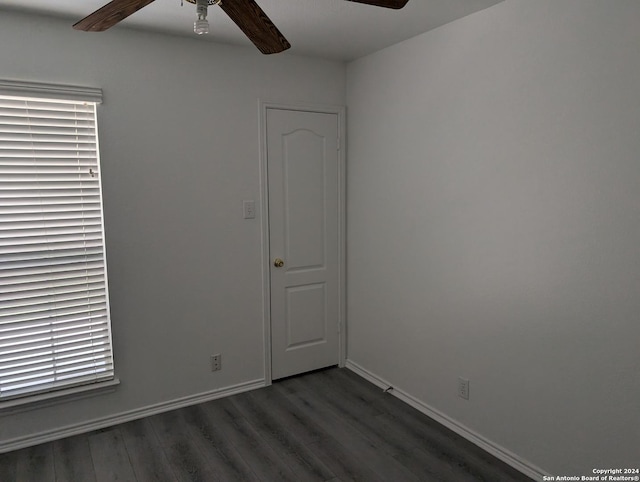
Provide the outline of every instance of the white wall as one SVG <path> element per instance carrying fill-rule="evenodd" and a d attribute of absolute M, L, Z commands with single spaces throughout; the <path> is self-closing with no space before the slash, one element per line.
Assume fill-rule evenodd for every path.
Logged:
<path fill-rule="evenodd" d="M 349 358 L 377 375 L 528 462 L 556 475 L 591 475 L 592 468 L 637 467 L 640 448 L 640 74 L 640 3 L 636 0 L 511 0 L 347 65 L 348 145 L 348 296 Z M 464 401 L 456 395 L 458 375 L 471 379 L 471 400 Z"/>
<path fill-rule="evenodd" d="M 265 57 L 255 50 L 217 45 L 189 39 L 116 29 L 99 35 L 73 31 L 70 21 L 23 16 L 2 11 L 0 18 L 0 78 L 102 87 L 105 101 L 99 109 L 106 233 L 116 371 L 122 382 L 116 393 L 16 415 L 0 416 L 0 446 L 12 439 L 131 410 L 264 377 L 260 220 L 242 220 L 242 199 L 260 200 L 259 121 L 258 99 L 280 102 L 344 104 L 344 64 L 285 55 Z M 214 352 L 223 354 L 223 370 L 214 374 L 209 369 L 209 356 Z"/>

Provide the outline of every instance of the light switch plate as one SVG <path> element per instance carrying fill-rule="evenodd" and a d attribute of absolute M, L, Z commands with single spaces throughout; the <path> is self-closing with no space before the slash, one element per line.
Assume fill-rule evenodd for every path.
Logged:
<path fill-rule="evenodd" d="M 255 205 L 255 201 L 251 200 L 244 200 L 243 203 L 243 207 L 244 219 L 254 219 L 256 216 Z"/>

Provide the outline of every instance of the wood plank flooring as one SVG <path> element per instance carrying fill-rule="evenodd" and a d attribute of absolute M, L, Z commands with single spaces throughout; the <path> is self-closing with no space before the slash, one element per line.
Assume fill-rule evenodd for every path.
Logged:
<path fill-rule="evenodd" d="M 0 455 L 0 481 L 5 482 L 104 482 L 109 481 L 166 482 L 183 481 L 347 482 L 484 481 L 491 482 L 531 480 L 452 432 L 346 369 L 332 368 L 276 382 L 270 387 L 154 416 L 102 430 Z"/>

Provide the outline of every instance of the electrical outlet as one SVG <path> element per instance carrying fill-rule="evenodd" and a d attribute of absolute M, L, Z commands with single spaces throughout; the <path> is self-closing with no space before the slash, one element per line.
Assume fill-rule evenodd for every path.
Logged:
<path fill-rule="evenodd" d="M 215 354 L 211 356 L 211 370 L 213 371 L 217 371 L 221 370 L 221 354 Z"/>
<path fill-rule="evenodd" d="M 470 384 L 469 380 L 461 377 L 459 377 L 458 380 L 458 396 L 466 400 L 469 400 L 469 384 Z"/>

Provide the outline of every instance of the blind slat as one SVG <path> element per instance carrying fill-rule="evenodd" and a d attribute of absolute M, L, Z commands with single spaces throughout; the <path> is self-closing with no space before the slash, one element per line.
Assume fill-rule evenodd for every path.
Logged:
<path fill-rule="evenodd" d="M 23 267 L 19 275 L 12 272 L 4 271 L 0 270 L 0 279 L 20 279 L 15 276 L 25 277 L 44 276 L 49 274 L 66 273 L 72 273 L 80 271 L 94 270 L 96 269 L 103 270 L 103 264 L 100 259 L 91 260 L 83 260 L 72 263 L 47 263 L 46 267 Z"/>
<path fill-rule="evenodd" d="M 13 191 L 14 190 L 28 191 L 41 190 L 61 190 L 63 189 L 79 191 L 92 188 L 97 189 L 99 185 L 97 178 L 93 178 L 88 175 L 84 177 L 80 176 L 56 179 L 55 178 L 49 179 L 45 177 L 40 177 L 31 181 L 18 180 L 13 180 L 4 177 L 0 184 L 0 189 Z"/>
<path fill-rule="evenodd" d="M 57 350 L 53 353 L 57 360 L 62 360 L 69 359 L 75 357 L 83 357 L 90 353 L 105 354 L 109 354 L 109 349 L 107 344 L 103 343 L 101 344 L 86 344 L 85 346 L 72 348 L 65 350 Z M 50 350 L 44 350 L 27 358 L 0 361 L 6 369 L 10 369 L 24 366 L 26 367 L 48 361 L 52 359 L 52 351 Z"/>
<path fill-rule="evenodd" d="M 98 237 L 81 239 L 68 239 L 64 241 L 54 241 L 47 243 L 42 243 L 19 246 L 4 246 L 0 247 L 0 255 L 6 254 L 11 255 L 18 255 L 47 252 L 47 250 L 52 251 L 56 250 L 75 249 L 87 247 L 98 247 L 102 245 L 102 239 Z"/>
<path fill-rule="evenodd" d="M 101 254 L 103 253 L 102 248 L 102 244 L 98 246 L 81 246 L 78 248 L 71 248 L 64 250 L 60 249 L 60 250 L 46 252 L 36 251 L 24 253 L 14 253 L 2 258 L 10 261 L 19 262 L 37 260 L 44 260 L 56 258 L 64 258 L 72 256 L 77 256 Z"/>
<path fill-rule="evenodd" d="M 67 181 L 67 185 L 54 181 L 49 184 L 45 181 L 41 182 L 40 185 L 19 186 L 19 185 L 8 183 L 4 186 L 0 187 L 3 191 L 0 197 L 4 206 L 34 204 L 34 198 L 48 198 L 46 202 L 54 204 L 52 207 L 46 204 L 39 204 L 42 210 L 46 211 L 56 207 L 60 204 L 67 204 L 66 198 L 69 198 L 69 203 L 76 203 L 85 199 L 91 202 L 93 197 L 99 195 L 99 184 L 97 180 L 78 180 L 78 186 L 72 186 L 73 182 Z M 39 196 L 33 196 L 37 190 Z"/>
<path fill-rule="evenodd" d="M 68 215 L 74 214 L 81 217 L 81 214 L 87 210 L 100 210 L 100 202 L 98 197 L 94 198 L 91 196 L 77 196 L 77 199 L 69 198 L 62 200 L 56 197 L 52 200 L 52 204 L 45 204 L 38 206 L 30 199 L 25 199 L 22 204 L 13 199 L 0 199 L 0 215 L 3 215 L 4 222 L 11 222 L 13 219 L 22 215 L 29 215 L 40 214 L 44 217 L 51 215 Z M 43 199 L 48 196 L 42 196 Z"/>
<path fill-rule="evenodd" d="M 0 341 L 0 346 L 10 344 L 11 347 L 29 343 L 48 343 L 53 346 L 59 340 L 69 339 L 75 336 L 97 334 L 106 328 L 106 319 L 101 318 L 94 323 L 89 320 L 78 319 L 76 324 L 71 323 L 61 324 L 60 326 L 50 325 L 48 327 L 42 326 L 31 326 L 29 330 L 16 330 L 2 331 L 2 338 Z"/>
<path fill-rule="evenodd" d="M 37 119 L 58 120 L 80 120 L 93 122 L 93 113 L 86 111 L 58 110 L 45 108 L 45 106 L 35 106 L 24 108 L 13 108 L 10 106 L 0 104 L 0 117 L 15 119 L 26 119 L 30 121 Z"/>
<path fill-rule="evenodd" d="M 19 278 L 9 285 L 9 283 L 5 284 L 3 279 L 2 283 L 5 287 L 4 294 L 14 293 L 14 296 L 23 296 L 27 293 L 46 290 L 57 292 L 57 289 L 66 289 L 89 284 L 101 283 L 104 277 L 100 269 L 97 275 L 88 276 L 64 277 L 55 277 L 51 276 L 44 281 Z"/>
<path fill-rule="evenodd" d="M 0 129 L 2 129 L 4 125 L 15 126 L 25 126 L 43 128 L 90 129 L 94 129 L 94 124 L 92 121 L 67 119 L 47 119 L 43 118 L 23 119 L 10 116 L 0 116 Z"/>
<path fill-rule="evenodd" d="M 6 292 L 6 294 L 0 294 L 0 301 L 5 301 L 15 299 L 17 296 L 23 299 L 40 297 L 47 294 L 64 295 L 74 293 L 85 293 L 89 290 L 94 289 L 103 289 L 105 285 L 103 281 L 83 282 L 74 284 L 70 283 L 66 284 L 60 283 L 56 286 L 30 290 L 28 289 L 20 290 L 15 288 L 10 292 Z M 55 299 L 51 301 L 55 306 Z"/>
<path fill-rule="evenodd" d="M 53 348 L 50 346 L 44 346 L 30 350 L 29 352 L 23 352 L 16 355 L 6 355 L 0 356 L 0 364 L 5 367 L 14 366 L 21 364 L 27 364 L 50 357 L 53 354 L 60 357 L 69 358 L 76 354 L 80 354 L 94 350 L 97 352 L 110 352 L 110 344 L 107 336 L 86 341 L 84 343 L 72 344 L 68 346 L 57 346 Z"/>
<path fill-rule="evenodd" d="M 74 222 L 78 219 L 101 219 L 99 206 L 94 206 L 92 210 L 81 212 L 79 214 L 72 212 L 58 212 L 36 213 L 28 213 L 21 215 L 8 214 L 1 219 L 0 228 L 6 228 L 11 225 L 8 223 L 16 223 L 16 225 L 39 222 L 48 222 L 52 223 L 59 222 Z"/>
<path fill-rule="evenodd" d="M 79 355 L 71 359 L 63 358 L 52 356 L 50 361 L 45 359 L 39 363 L 23 364 L 22 365 L 5 369 L 0 369 L 0 376 L 10 381 L 14 377 L 20 378 L 26 376 L 32 377 L 50 373 L 54 369 L 59 373 L 77 371 L 81 369 L 85 370 L 90 367 L 103 367 L 111 362 L 110 355 L 103 352 L 96 352 L 83 355 Z"/>
<path fill-rule="evenodd" d="M 100 217 L 61 220 L 22 222 L 16 222 L 10 225 L 0 224 L 0 230 L 5 236 L 22 235 L 29 235 L 32 231 L 35 236 L 42 231 L 50 230 L 51 231 L 62 232 L 63 229 L 67 232 L 73 232 L 84 227 L 93 229 L 96 226 L 101 226 Z"/>
<path fill-rule="evenodd" d="M 2 230 L 2 236 L 8 240 L 15 239 L 17 240 L 22 239 L 37 240 L 42 237 L 55 238 L 53 237 L 71 236 L 75 237 L 92 233 L 102 233 L 101 224 L 95 223 L 89 223 L 77 225 L 59 226 L 49 226 L 8 229 Z"/>
<path fill-rule="evenodd" d="M 68 152 L 50 149 L 49 150 L 45 150 L 40 153 L 42 158 L 51 159 L 65 159 L 71 161 L 79 159 L 95 159 L 95 151 L 80 151 L 76 153 L 72 151 Z M 28 151 L 17 149 L 13 149 L 0 152 L 0 162 L 3 158 L 20 159 L 20 158 L 27 159 L 32 159 L 35 157 Z M 35 158 L 41 157 L 39 156 Z"/>
<path fill-rule="evenodd" d="M 43 297 L 17 301 L 13 300 L 0 304 L 3 309 L 3 313 L 0 317 L 0 323 L 4 324 L 9 323 L 27 321 L 44 317 L 50 317 L 62 316 L 82 312 L 86 312 L 90 307 L 106 305 L 105 290 L 97 288 L 86 292 L 72 293 L 55 296 L 55 303 L 56 307 L 55 311 L 49 309 L 49 305 L 54 301 L 53 297 L 50 295 Z"/>
<path fill-rule="evenodd" d="M 72 175 L 85 174 L 89 173 L 90 166 L 66 165 L 52 165 L 42 163 L 44 164 L 11 165 L 0 166 L 0 174 L 4 176 L 7 175 L 15 176 L 20 175 L 24 176 L 25 175 L 33 176 L 37 174 L 40 175 Z"/>
<path fill-rule="evenodd" d="M 18 108 L 24 108 L 30 106 L 36 106 L 41 109 L 57 111 L 62 112 L 66 111 L 85 110 L 89 111 L 92 107 L 91 103 L 68 102 L 53 102 L 46 99 L 34 98 L 29 98 L 27 105 L 27 97 L 11 96 L 0 96 L 0 107 L 2 106 Z"/>
<path fill-rule="evenodd" d="M 56 269 L 55 265 L 50 270 L 38 269 L 33 269 L 23 274 L 15 274 L 15 270 L 8 270 L 0 271 L 0 285 L 8 287 L 4 293 L 9 293 L 34 289 L 38 287 L 43 287 L 47 289 L 52 289 L 58 286 L 69 286 L 103 279 L 104 267 L 102 262 L 94 262 L 88 261 L 86 264 L 81 262 L 77 263 L 75 268 L 65 265 L 63 269 Z"/>
<path fill-rule="evenodd" d="M 54 141 L 62 139 L 85 136 L 95 142 L 95 136 L 96 126 L 89 120 L 86 126 L 78 126 L 74 125 L 72 129 L 70 126 L 34 126 L 30 124 L 23 125 L 18 122 L 7 124 L 0 123 L 0 139 L 4 136 L 20 139 L 50 139 Z"/>
<path fill-rule="evenodd" d="M 53 365 L 48 369 L 43 369 L 38 372 L 12 376 L 2 377 L 6 385 L 10 386 L 22 387 L 26 385 L 38 384 L 48 380 L 59 380 L 73 377 L 75 374 L 80 375 L 84 375 L 91 374 L 111 368 L 111 359 L 109 358 L 103 362 L 86 363 L 78 367 L 74 367 L 70 369 L 66 369 L 63 367 L 57 367 Z"/>
<path fill-rule="evenodd" d="M 80 326 L 82 322 L 96 325 L 106 322 L 106 304 L 102 302 L 101 306 L 96 306 L 93 308 L 86 306 L 78 307 L 75 313 L 53 317 L 49 316 L 31 319 L 26 321 L 22 320 L 14 322 L 0 323 L 0 332 L 5 336 L 9 337 L 33 333 L 39 330 L 58 330 L 70 325 L 75 325 Z M 86 312 L 91 313 L 91 318 L 86 318 Z"/>
<path fill-rule="evenodd" d="M 55 340 L 55 346 L 65 347 L 70 347 L 74 345 L 88 342 L 94 339 L 101 339 L 107 337 L 107 330 L 106 327 L 102 330 L 98 329 L 92 332 L 84 332 L 67 336 L 62 336 Z M 38 339 L 31 342 L 21 342 L 11 346 L 3 346 L 0 341 L 0 346 L 3 352 L 7 355 L 24 353 L 30 350 L 34 350 L 53 346 L 53 341 L 49 342 L 48 340 Z"/>
<path fill-rule="evenodd" d="M 31 169 L 26 169 L 22 168 L 22 172 L 4 172 L 2 178 L 3 183 L 7 183 L 7 187 L 12 185 L 9 183 L 19 183 L 23 185 L 32 186 L 31 189 L 40 188 L 43 183 L 66 182 L 82 182 L 82 186 L 87 182 L 97 182 L 97 174 L 95 170 L 90 168 L 83 168 L 79 169 L 74 166 L 65 172 L 62 169 L 52 170 L 54 172 L 45 172 L 46 167 L 35 166 Z"/>
<path fill-rule="evenodd" d="M 24 272 L 34 272 L 47 271 L 51 269 L 55 270 L 59 266 L 70 266 L 81 265 L 98 261 L 102 264 L 102 253 L 87 255 L 84 251 L 79 256 L 63 256 L 56 258 L 48 258 L 44 260 L 37 260 L 39 259 L 21 261 L 7 262 L 0 266 L 0 276 L 7 276 L 7 270 L 21 269 L 28 270 Z"/>
<path fill-rule="evenodd" d="M 13 365 L 30 362 L 48 357 L 53 353 L 62 357 L 72 356 L 76 353 L 82 353 L 91 350 L 101 351 L 110 350 L 110 345 L 108 337 L 90 339 L 83 343 L 71 344 L 68 346 L 56 346 L 53 350 L 51 346 L 44 346 L 30 350 L 29 352 L 22 352 L 16 355 L 4 355 L 0 356 L 0 364 L 7 367 Z"/>
<path fill-rule="evenodd" d="M 12 399 L 22 396 L 40 394 L 58 389 L 67 388 L 100 381 L 113 379 L 113 365 L 107 365 L 104 369 L 96 370 L 87 370 L 86 372 L 76 374 L 70 381 L 68 376 L 65 377 L 61 375 L 48 377 L 44 377 L 26 382 L 7 385 L 3 391 L 2 399 Z"/>
<path fill-rule="evenodd" d="M 94 129 L 83 128 L 83 129 L 64 130 L 60 129 L 56 133 L 54 128 L 48 129 L 34 129 L 30 127 L 26 129 L 14 128 L 0 128 L 0 141 L 13 142 L 23 142 L 27 143 L 34 142 L 70 143 L 75 142 L 87 142 L 95 144 L 95 134 Z"/>
<path fill-rule="evenodd" d="M 73 164 L 71 164 L 63 159 L 51 158 L 41 156 L 37 158 L 18 158 L 4 157 L 3 159 L 2 166 L 8 167 L 15 166 L 30 167 L 34 166 L 49 167 L 65 167 L 72 168 L 85 166 L 89 167 L 93 166 L 97 166 L 97 159 L 95 158 L 83 159 L 77 158 Z"/>

